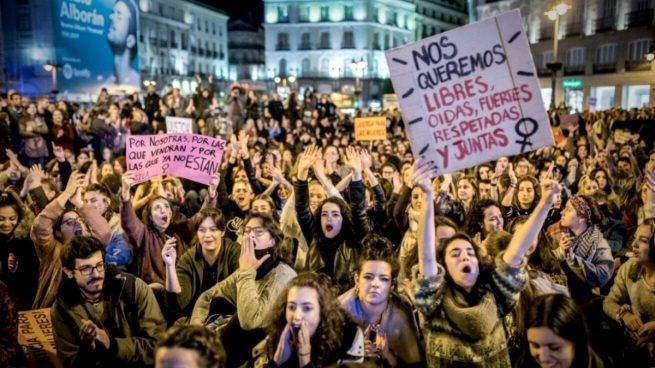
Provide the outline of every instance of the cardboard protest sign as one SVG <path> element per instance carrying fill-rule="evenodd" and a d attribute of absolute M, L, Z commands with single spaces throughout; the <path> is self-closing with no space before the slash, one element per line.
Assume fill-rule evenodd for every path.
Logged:
<path fill-rule="evenodd" d="M 354 122 L 355 138 L 356 141 L 363 141 L 382 140 L 386 139 L 386 117 L 382 116 L 377 117 L 369 117 L 355 118 Z"/>
<path fill-rule="evenodd" d="M 436 35 L 408 45 L 385 52 L 394 88 L 399 97 L 399 102 L 414 155 L 434 161 L 440 174 L 466 168 L 501 157 L 527 152 L 554 143 L 549 121 L 545 111 L 528 42 L 519 11 L 515 10 L 499 16 Z"/>
<path fill-rule="evenodd" d="M 190 118 L 168 116 L 165 118 L 166 124 L 166 133 L 193 133 L 192 119 Z"/>
<path fill-rule="evenodd" d="M 57 357 L 49 308 L 35 310 L 23 311 L 19 311 L 18 339 L 19 345 L 25 350 L 29 367 L 62 367 L 61 363 Z"/>
<path fill-rule="evenodd" d="M 568 114 L 566 115 L 560 115 L 559 119 L 560 121 L 560 125 L 561 129 L 572 131 L 579 127 L 579 118 L 578 114 Z"/>
<path fill-rule="evenodd" d="M 223 139 L 188 133 L 174 133 L 170 134 L 150 135 L 128 135 L 126 143 L 126 155 L 127 171 L 135 174 L 135 183 L 139 183 L 159 175 L 174 175 L 204 184 L 209 184 L 212 175 L 220 166 L 225 144 Z"/>

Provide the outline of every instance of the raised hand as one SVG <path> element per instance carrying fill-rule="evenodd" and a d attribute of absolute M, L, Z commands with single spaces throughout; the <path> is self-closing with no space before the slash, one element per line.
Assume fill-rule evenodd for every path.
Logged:
<path fill-rule="evenodd" d="M 357 172 L 361 173 L 363 167 L 362 162 L 360 156 L 357 151 L 354 147 L 347 147 L 345 154 L 345 163 L 353 172 Z"/>
<path fill-rule="evenodd" d="M 245 235 L 243 239 L 243 243 L 239 259 L 239 270 L 256 270 L 271 256 L 268 254 L 264 255 L 260 260 L 256 258 L 254 249 L 255 247 L 254 238 L 250 235 Z"/>
<path fill-rule="evenodd" d="M 362 149 L 359 151 L 360 159 L 361 163 L 364 170 L 370 170 L 372 166 L 372 161 L 370 153 L 366 149 Z"/>
<path fill-rule="evenodd" d="M 541 193 L 541 200 L 551 205 L 553 204 L 557 196 L 561 193 L 562 187 L 560 183 L 553 179 L 554 162 L 551 162 L 547 174 L 544 179 L 540 181 Z"/>
<path fill-rule="evenodd" d="M 162 249 L 161 254 L 162 258 L 164 262 L 167 267 L 174 267 L 176 263 L 177 253 L 176 247 L 177 243 L 176 238 L 170 236 L 166 241 Z"/>
<path fill-rule="evenodd" d="M 212 176 L 212 177 L 208 186 L 208 194 L 210 198 L 215 198 L 217 194 L 217 189 L 220 183 L 220 179 L 221 179 L 219 170 L 217 170 Z"/>
<path fill-rule="evenodd" d="M 516 186 L 518 182 L 518 180 L 514 171 L 512 162 L 511 164 L 510 162 L 508 169 L 508 173 L 510 180 L 510 182 L 512 186 Z"/>
<path fill-rule="evenodd" d="M 130 193 L 130 189 L 131 187 L 134 183 L 134 175 L 131 173 L 126 173 L 122 175 L 121 188 L 121 196 L 124 201 L 128 201 L 129 200 L 131 195 Z"/>
<path fill-rule="evenodd" d="M 281 334 L 275 354 L 273 358 L 274 361 L 277 366 L 281 366 L 289 360 L 292 354 L 293 350 L 293 328 L 291 324 L 287 323 Z"/>
<path fill-rule="evenodd" d="M 432 193 L 433 188 L 432 185 L 432 179 L 438 175 L 436 166 L 433 161 L 426 161 L 424 158 L 420 157 L 415 162 L 413 166 L 413 183 L 419 186 L 424 193 Z"/>
<path fill-rule="evenodd" d="M 308 146 L 310 147 L 305 148 L 304 152 L 299 155 L 298 162 L 298 178 L 302 180 L 306 180 L 309 170 L 313 165 L 317 158 L 317 155 L 319 151 L 318 147 L 314 145 Z"/>

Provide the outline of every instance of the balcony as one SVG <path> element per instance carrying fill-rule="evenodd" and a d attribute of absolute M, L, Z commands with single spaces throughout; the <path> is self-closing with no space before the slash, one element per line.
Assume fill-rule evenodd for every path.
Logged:
<path fill-rule="evenodd" d="M 290 50 L 290 47 L 288 43 L 283 43 L 285 44 L 277 44 L 275 49 L 277 50 L 275 51 L 286 51 Z"/>
<path fill-rule="evenodd" d="M 565 65 L 564 68 L 564 72 L 563 70 L 564 75 L 580 75 L 585 73 L 585 66 L 586 65 L 583 64 L 579 65 Z"/>
<path fill-rule="evenodd" d="M 375 43 L 372 45 L 372 49 L 375 50 L 380 50 L 382 49 L 380 44 L 379 43 Z"/>
<path fill-rule="evenodd" d="M 353 42 L 345 42 L 341 44 L 341 49 L 355 49 L 355 46 Z"/>
<path fill-rule="evenodd" d="M 205 50 L 201 48 L 199 48 L 198 51 L 198 55 L 200 56 L 204 56 L 205 52 Z"/>
<path fill-rule="evenodd" d="M 310 50 L 312 49 L 311 44 L 307 43 L 301 43 L 298 48 L 298 50 L 303 50 L 301 51 Z"/>
<path fill-rule="evenodd" d="M 160 47 L 168 47 L 168 41 L 166 40 L 160 40 Z"/>
<path fill-rule="evenodd" d="M 645 60 L 626 60 L 625 63 L 625 70 L 628 71 L 646 71 L 650 70 L 650 62 L 649 62 Z"/>
<path fill-rule="evenodd" d="M 636 11 L 626 13 L 627 23 L 628 27 L 633 27 L 648 26 L 653 24 L 654 13 L 654 9 L 650 8 L 651 9 L 647 9 Z"/>
<path fill-rule="evenodd" d="M 615 73 L 616 71 L 616 64 L 615 62 L 613 63 L 594 63 L 593 66 L 593 73 L 597 74 L 610 73 Z"/>
<path fill-rule="evenodd" d="M 595 28 L 596 32 L 602 32 L 614 30 L 615 26 L 615 17 L 613 16 L 607 16 L 603 17 L 600 17 L 596 19 L 595 23 L 596 27 Z"/>
<path fill-rule="evenodd" d="M 331 49 L 331 45 L 328 43 L 320 43 L 317 49 L 322 50 L 327 50 Z"/>
<path fill-rule="evenodd" d="M 573 36 L 577 36 L 581 35 L 582 28 L 582 24 L 579 22 L 571 22 L 566 24 L 565 29 L 565 33 L 567 37 Z"/>

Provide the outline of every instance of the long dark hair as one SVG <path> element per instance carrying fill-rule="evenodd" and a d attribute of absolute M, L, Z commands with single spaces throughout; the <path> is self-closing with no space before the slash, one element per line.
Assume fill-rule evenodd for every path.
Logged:
<path fill-rule="evenodd" d="M 527 312 L 525 318 L 525 332 L 523 338 L 527 342 L 527 331 L 531 328 L 545 327 L 551 330 L 555 334 L 564 339 L 574 344 L 575 354 L 572 367 L 589 367 L 590 362 L 597 359 L 593 350 L 590 346 L 586 323 L 585 322 L 583 313 L 573 299 L 561 294 L 549 294 L 535 298 L 534 302 L 531 307 Z M 538 367 L 538 365 L 531 356 L 529 349 L 529 344 L 524 344 L 525 346 L 520 367 Z"/>
<path fill-rule="evenodd" d="M 328 197 L 319 205 L 315 214 L 314 215 L 314 234 L 315 238 L 323 240 L 328 240 L 323 233 L 321 223 L 321 214 L 323 206 L 327 203 L 334 203 L 340 208 L 342 219 L 342 224 L 341 229 L 336 239 L 340 241 L 346 239 L 352 239 L 353 235 L 353 227 L 352 212 L 350 206 L 342 199 L 338 197 Z"/>
<path fill-rule="evenodd" d="M 517 184 L 512 201 L 512 205 L 514 208 L 521 209 L 518 199 L 519 189 L 520 184 L 525 181 L 528 181 L 532 183 L 535 194 L 533 201 L 531 204 L 529 209 L 532 210 L 536 205 L 538 203 L 541 196 L 541 190 L 539 182 L 534 176 L 527 175 L 518 179 Z"/>
<path fill-rule="evenodd" d="M 441 241 L 436 251 L 436 261 L 445 268 L 446 274 L 445 278 L 449 285 L 461 291 L 467 298 L 471 304 L 478 304 L 482 299 L 486 292 L 491 291 L 492 263 L 488 257 L 483 256 L 483 252 L 479 245 L 475 242 L 465 233 L 458 232 L 452 237 Z M 469 242 L 473 247 L 475 255 L 479 265 L 479 274 L 475 284 L 471 292 L 467 293 L 460 287 L 454 283 L 446 267 L 445 258 L 446 247 L 455 240 L 463 240 Z"/>
<path fill-rule="evenodd" d="M 320 322 L 314 334 L 311 338 L 311 360 L 315 366 L 321 367 L 331 363 L 330 358 L 341 348 L 342 334 L 348 320 L 345 311 L 341 309 L 329 277 L 322 274 L 310 272 L 302 272 L 292 279 L 285 290 L 280 296 L 272 313 L 272 323 L 268 328 L 269 336 L 271 343 L 268 348 L 271 357 L 274 353 L 287 322 L 286 317 L 286 307 L 288 294 L 291 288 L 309 287 L 317 291 L 320 310 Z"/>
<path fill-rule="evenodd" d="M 490 199 L 482 199 L 474 203 L 471 209 L 465 226 L 468 234 L 474 234 L 479 233 L 485 237 L 488 235 L 484 229 L 484 212 L 489 208 L 494 206 L 498 208 L 502 213 L 502 208 L 498 202 L 494 200 Z"/>
<path fill-rule="evenodd" d="M 0 192 L 0 207 L 10 207 L 16 212 L 17 216 L 17 222 L 9 237 L 13 236 L 13 234 L 25 215 L 25 206 L 17 192 L 11 187 L 9 187 L 4 190 Z"/>
<path fill-rule="evenodd" d="M 160 199 L 164 200 L 168 203 L 171 210 L 171 220 L 167 228 L 164 233 L 168 232 L 171 228 L 170 224 L 172 224 L 173 218 L 175 211 L 173 205 L 170 200 L 165 197 L 161 196 L 155 196 L 149 200 L 145 206 L 142 212 L 142 222 L 150 229 L 158 233 L 160 232 L 155 226 L 152 219 L 151 213 L 154 202 Z"/>

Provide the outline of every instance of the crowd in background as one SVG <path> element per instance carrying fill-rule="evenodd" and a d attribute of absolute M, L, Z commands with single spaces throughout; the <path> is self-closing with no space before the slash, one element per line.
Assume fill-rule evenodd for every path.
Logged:
<path fill-rule="evenodd" d="M 195 367 L 325 367 L 329 366 L 396 367 L 655 367 L 655 107 L 580 112 L 573 123 L 559 124 L 569 111 L 564 107 L 549 111 L 555 144 L 519 156 L 505 157 L 466 170 L 440 175 L 433 162 L 413 156 L 398 109 L 346 114 L 324 93 L 261 93 L 233 84 L 221 98 L 212 81 L 200 82 L 193 96 L 182 96 L 177 88 L 167 87 L 161 96 L 152 84 L 144 95 L 111 96 L 104 90 L 91 105 L 24 96 L 13 90 L 0 97 L 0 366 L 24 366 L 27 360 L 17 341 L 17 311 L 49 308 L 58 357 L 65 367 Z M 126 166 L 125 145 L 127 135 L 166 133 L 166 116 L 192 117 L 194 133 L 222 137 L 227 141 L 221 168 L 206 185 L 168 175 L 137 184 Z M 355 116 L 386 116 L 387 140 L 360 143 L 353 138 Z"/>

